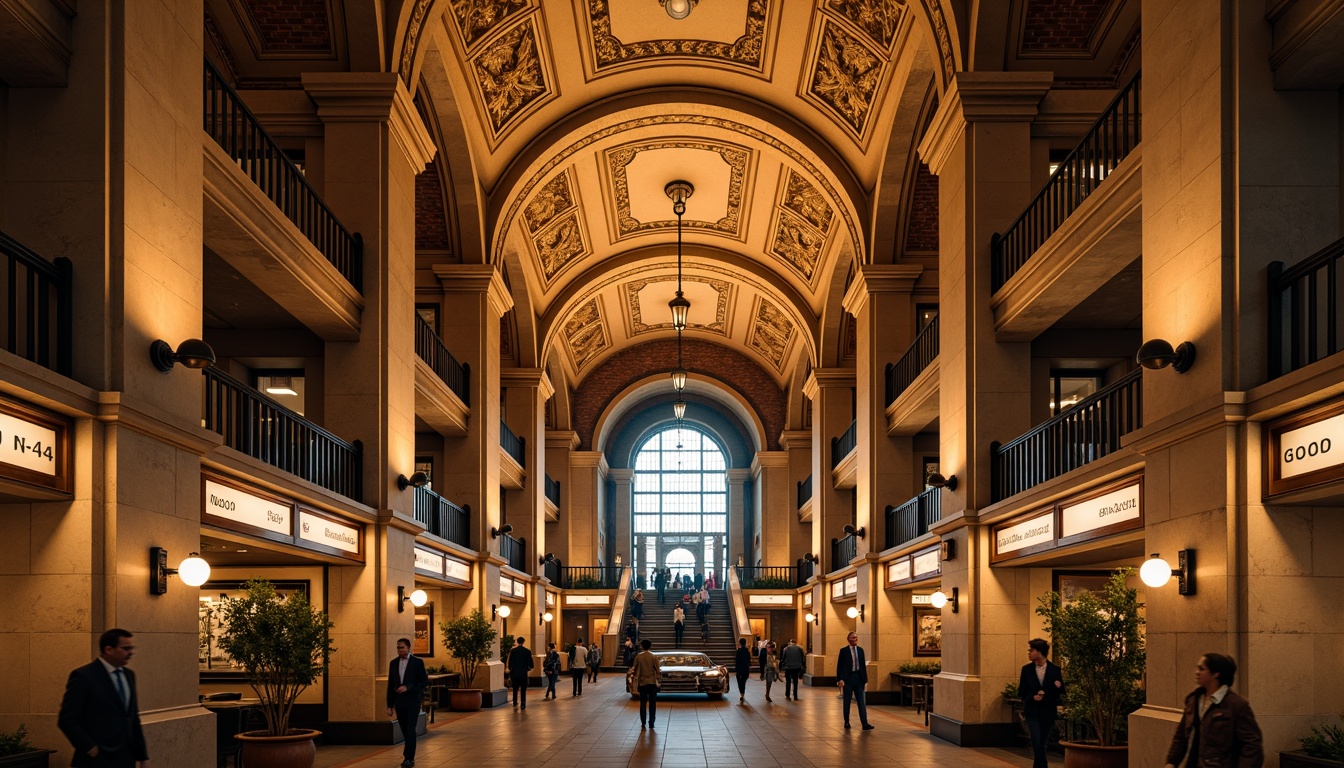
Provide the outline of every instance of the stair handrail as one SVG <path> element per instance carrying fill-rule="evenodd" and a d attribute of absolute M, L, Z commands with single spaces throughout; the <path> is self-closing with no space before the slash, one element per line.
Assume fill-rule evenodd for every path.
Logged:
<path fill-rule="evenodd" d="M 735 569 L 728 567 L 725 582 L 726 596 L 737 640 L 746 639 L 750 645 L 752 641 L 751 629 L 741 586 Z"/>
<path fill-rule="evenodd" d="M 624 629 L 624 618 L 632 581 L 632 568 L 622 568 L 619 583 L 615 593 L 614 603 L 609 618 L 607 631 L 602 637 L 602 657 L 606 665 L 614 666 L 620 650 Z"/>

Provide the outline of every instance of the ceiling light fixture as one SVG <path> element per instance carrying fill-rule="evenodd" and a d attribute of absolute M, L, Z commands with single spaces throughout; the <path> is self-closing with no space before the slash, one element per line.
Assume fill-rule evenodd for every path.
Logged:
<path fill-rule="evenodd" d="M 275 376 L 270 378 L 270 382 L 265 389 L 266 394 L 292 396 L 298 396 L 297 391 L 293 389 L 292 377 L 288 376 Z"/>
<path fill-rule="evenodd" d="M 681 395 L 687 384 L 688 374 L 683 363 L 682 335 L 687 326 L 690 303 L 684 296 L 682 285 L 682 229 L 683 219 L 686 209 L 686 200 L 694 193 L 694 188 L 689 182 L 678 180 L 666 184 L 665 193 L 673 202 L 673 211 L 677 218 L 677 288 L 675 297 L 669 302 L 674 328 L 677 334 L 677 366 L 670 375 L 678 398 L 673 405 L 675 418 L 680 421 L 685 417 L 686 404 Z"/>
<path fill-rule="evenodd" d="M 697 4 L 699 0 L 659 0 L 660 4 L 671 18 L 678 20 L 686 19 Z"/>

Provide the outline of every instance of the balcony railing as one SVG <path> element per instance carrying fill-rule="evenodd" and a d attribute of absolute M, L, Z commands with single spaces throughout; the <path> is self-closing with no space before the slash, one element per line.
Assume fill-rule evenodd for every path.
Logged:
<path fill-rule="evenodd" d="M 526 467 L 525 458 L 525 439 L 515 434 L 501 419 L 500 424 L 500 444 L 503 450 L 517 462 L 520 467 Z"/>
<path fill-rule="evenodd" d="M 830 573 L 839 570 L 847 566 L 857 555 L 857 537 L 853 534 L 849 534 L 842 538 L 831 540 L 831 550 L 832 558 L 830 564 Z"/>
<path fill-rule="evenodd" d="M 799 510 L 811 500 L 813 494 L 812 481 L 812 475 L 810 474 L 803 480 L 797 482 L 797 503 Z"/>
<path fill-rule="evenodd" d="M 1339 306 L 1342 278 L 1340 263 L 1344 256 L 1344 239 L 1340 239 L 1289 269 L 1284 267 L 1282 262 L 1273 262 L 1268 269 L 1269 304 L 1268 375 L 1273 379 L 1341 351 L 1340 338 L 1344 317 Z"/>
<path fill-rule="evenodd" d="M 4 268 L 0 275 L 6 305 L 0 319 L 0 336 L 3 340 L 5 350 L 68 377 L 72 369 L 72 262 L 61 256 L 52 263 L 0 232 L 0 251 L 4 258 Z"/>
<path fill-rule="evenodd" d="M 222 435 L 227 446 L 314 484 L 357 501 L 362 501 L 362 451 L 360 442 L 347 442 L 278 403 L 255 389 L 215 368 L 207 368 L 203 370 L 206 387 L 205 400 L 205 427 Z"/>
<path fill-rule="evenodd" d="M 1141 369 L 1136 369 L 1118 380 L 1084 399 L 1068 410 L 1006 444 L 991 443 L 991 496 L 995 503 L 1119 450 L 1122 437 L 1142 425 L 1141 390 Z"/>
<path fill-rule="evenodd" d="M 558 559 L 553 558 L 543 563 L 543 576 L 549 580 L 553 586 L 559 586 L 561 582 L 563 570 L 563 563 Z"/>
<path fill-rule="evenodd" d="M 857 421 L 854 421 L 841 436 L 831 440 L 831 465 L 833 470 L 855 449 L 857 442 Z"/>
<path fill-rule="evenodd" d="M 797 576 L 797 586 L 805 586 L 808 581 L 815 575 L 816 565 L 815 560 L 805 559 L 799 559 L 796 566 Z"/>
<path fill-rule="evenodd" d="M 523 572 L 529 572 L 526 557 L 526 543 L 524 538 L 515 538 L 511 534 L 499 533 L 499 551 L 501 556 L 507 560 L 510 567 Z"/>
<path fill-rule="evenodd" d="M 425 487 L 415 488 L 415 519 L 425 525 L 428 533 L 465 547 L 471 548 L 470 529 L 470 506 L 459 506 Z"/>
<path fill-rule="evenodd" d="M 305 178 L 303 172 L 291 161 L 214 66 L 207 59 L 204 63 L 204 129 L 241 168 L 260 189 L 346 279 L 357 290 L 362 291 L 362 241 L 359 235 L 349 233 Z"/>
<path fill-rule="evenodd" d="M 1136 73 L 1111 102 L 1080 142 L 1060 164 L 1045 185 L 1016 220 L 1002 233 L 991 238 L 991 290 L 995 293 L 1017 272 L 1093 191 L 1099 187 L 1141 141 L 1140 74 Z"/>
<path fill-rule="evenodd" d="M 544 489 L 545 497 L 558 507 L 560 504 L 560 483 L 552 479 L 549 474 L 545 474 L 544 481 L 545 485 Z"/>
<path fill-rule="evenodd" d="M 738 566 L 737 571 L 741 587 L 745 589 L 794 589 L 798 584 L 798 568 L 794 566 Z"/>
<path fill-rule="evenodd" d="M 939 323 L 936 314 L 930 322 L 918 335 L 899 361 L 886 367 L 886 405 L 891 405 L 932 362 L 939 354 Z"/>
<path fill-rule="evenodd" d="M 620 577 L 624 566 L 566 566 L 561 569 L 561 587 L 567 589 L 617 589 L 620 583 Z"/>
<path fill-rule="evenodd" d="M 930 527 L 941 519 L 941 488 L 929 488 L 898 507 L 887 506 L 886 511 L 886 523 L 885 548 L 900 546 L 927 533 Z"/>
<path fill-rule="evenodd" d="M 470 406 L 470 370 L 468 365 L 459 363 L 448 350 L 427 322 L 417 314 L 416 319 L 416 353 L 436 374 L 440 379 L 465 405 Z"/>

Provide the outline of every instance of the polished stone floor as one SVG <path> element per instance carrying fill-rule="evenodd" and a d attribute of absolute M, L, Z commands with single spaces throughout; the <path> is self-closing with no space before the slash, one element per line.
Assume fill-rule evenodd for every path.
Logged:
<path fill-rule="evenodd" d="M 773 704 L 764 701 L 764 684 L 754 679 L 748 685 L 746 706 L 738 704 L 735 696 L 713 703 L 700 696 L 661 696 L 656 729 L 641 731 L 637 705 L 624 694 L 622 677 L 615 674 L 585 686 L 583 697 L 571 698 L 567 680 L 561 680 L 563 693 L 556 701 L 543 701 L 540 689 L 531 690 L 525 712 L 508 706 L 471 713 L 440 712 L 418 749 L 416 768 L 443 768 L 466 765 L 506 768 L 640 768 L 658 766 L 673 768 L 846 768 L 879 764 L 893 768 L 931 768 L 935 766 L 1007 767 L 1032 765 L 1027 750 L 963 749 L 929 736 L 920 718 L 907 708 L 876 706 L 868 709 L 874 731 L 861 732 L 855 712 L 852 731 L 842 730 L 841 702 L 833 690 L 803 687 L 800 702 L 785 701 L 779 684 L 772 691 Z M 322 747 L 318 751 L 317 768 L 399 766 L 401 745 L 390 747 Z M 1063 760 L 1052 755 L 1052 764 Z"/>

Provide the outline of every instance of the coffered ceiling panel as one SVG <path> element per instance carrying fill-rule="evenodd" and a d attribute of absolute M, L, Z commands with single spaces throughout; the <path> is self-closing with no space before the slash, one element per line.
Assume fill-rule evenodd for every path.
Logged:
<path fill-rule="evenodd" d="M 749 72 L 760 73 L 765 70 L 767 50 L 766 39 L 772 7 L 783 0 L 751 0 L 747 2 L 718 1 L 702 3 L 690 17 L 669 28 L 666 16 L 650 9 L 648 5 L 627 0 L 591 0 L 582 4 L 587 16 L 588 41 L 591 48 L 590 73 L 600 74 L 639 62 L 662 58 L 692 59 L 705 64 L 733 66 Z"/>
<path fill-rule="evenodd" d="M 745 177 L 752 153 L 743 147 L 708 141 L 665 140 L 618 147 L 605 153 L 615 211 L 616 241 L 643 232 L 677 226 L 671 202 L 665 193 L 667 182 L 681 180 L 691 183 L 695 190 L 683 215 L 683 229 L 704 229 L 739 239 L 743 238 L 741 213 L 748 191 Z M 662 197 L 647 192 L 661 188 L 665 191 Z"/>

